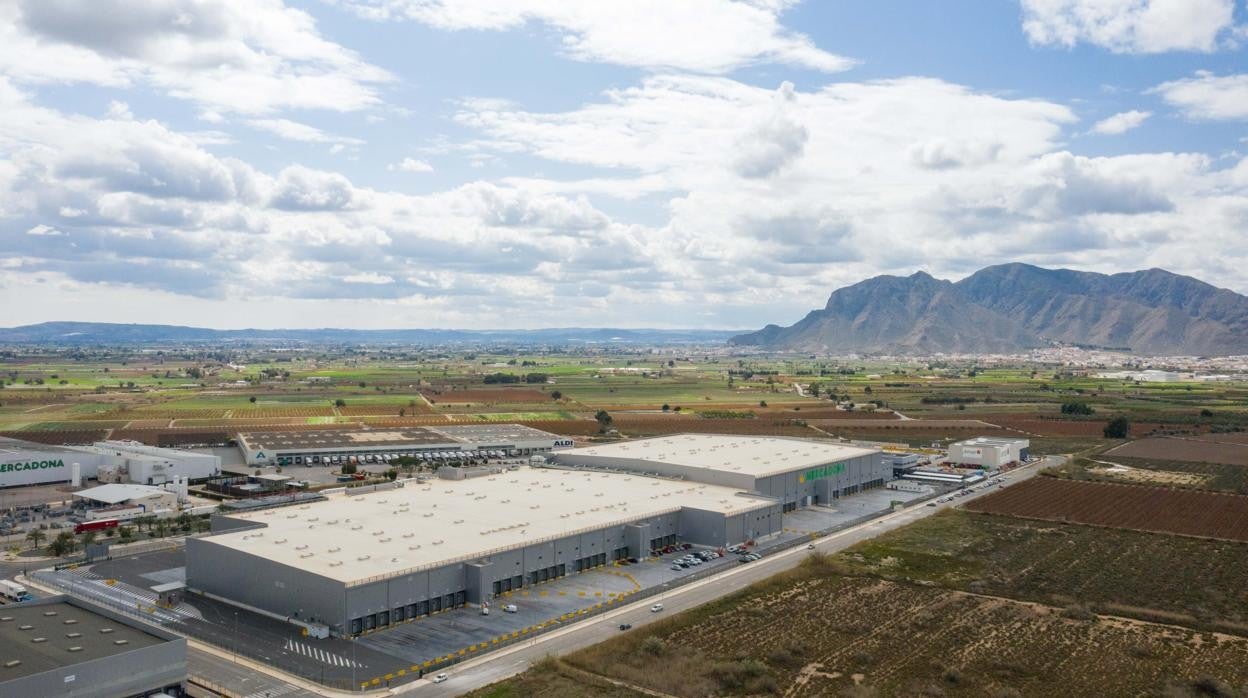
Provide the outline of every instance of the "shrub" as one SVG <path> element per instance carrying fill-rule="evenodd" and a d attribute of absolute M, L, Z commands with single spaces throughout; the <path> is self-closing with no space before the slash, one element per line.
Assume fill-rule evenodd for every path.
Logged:
<path fill-rule="evenodd" d="M 648 654 L 656 656 L 660 656 L 667 652 L 667 648 L 666 643 L 661 639 L 655 636 L 648 636 L 643 641 L 641 645 L 641 649 Z"/>

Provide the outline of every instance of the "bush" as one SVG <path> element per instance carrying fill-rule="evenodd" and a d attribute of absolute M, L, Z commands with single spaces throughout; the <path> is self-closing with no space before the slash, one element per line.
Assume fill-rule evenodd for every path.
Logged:
<path fill-rule="evenodd" d="M 734 662 L 717 662 L 711 669 L 711 675 L 723 689 L 734 692 L 751 693 L 768 693 L 776 690 L 776 682 L 763 662 L 752 659 L 746 659 Z"/>
<path fill-rule="evenodd" d="M 648 654 L 655 656 L 660 656 L 666 653 L 667 649 L 666 643 L 661 639 L 655 636 L 648 636 L 643 641 L 641 645 L 641 649 Z"/>
<path fill-rule="evenodd" d="M 1093 408 L 1086 403 L 1078 402 L 1071 402 L 1061 404 L 1061 413 L 1072 415 L 1091 415 L 1095 412 Z"/>

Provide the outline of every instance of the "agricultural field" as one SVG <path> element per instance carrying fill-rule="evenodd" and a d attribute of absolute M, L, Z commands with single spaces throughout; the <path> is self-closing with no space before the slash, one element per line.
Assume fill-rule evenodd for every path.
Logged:
<path fill-rule="evenodd" d="M 1025 518 L 1248 542 L 1248 496 L 1147 486 L 1075 481 L 1061 478 L 1037 477 L 965 504 L 966 510 Z"/>
<path fill-rule="evenodd" d="M 1221 631 L 1248 637 L 1248 599 L 1241 580 L 1248 578 L 1248 544 L 1118 529 L 1040 521 L 951 509 L 858 545 L 835 556 L 840 572 L 924 585 L 935 584 L 945 588 L 1186 626 L 1196 629 Z"/>
<path fill-rule="evenodd" d="M 1176 438 L 1149 438 L 1126 443 L 1104 452 L 1108 456 L 1116 456 L 1227 464 L 1248 467 L 1248 443 L 1238 443 L 1200 439 Z"/>
<path fill-rule="evenodd" d="M 1122 442 L 1104 439 L 1103 430 L 1110 417 L 1125 414 L 1132 422 L 1131 436 L 1170 435 L 1235 438 L 1235 430 L 1248 428 L 1248 386 L 1240 384 L 1141 384 L 1092 378 L 1052 366 L 977 367 L 973 361 L 933 362 L 739 357 L 674 349 L 532 351 L 451 351 L 415 348 L 304 347 L 297 349 L 230 348 L 226 349 L 0 350 L 0 431 L 78 437 L 83 433 L 137 430 L 154 434 L 188 429 L 231 431 L 263 425 L 288 427 L 332 425 L 501 421 L 559 424 L 555 432 L 589 437 L 596 412 L 607 411 L 622 438 L 682 432 L 857 438 L 922 446 L 981 434 L 1032 438 L 1034 453 L 1071 452 L 1093 454 Z M 1063 404 L 1085 403 L 1093 414 L 1064 414 Z"/>
<path fill-rule="evenodd" d="M 1050 469 L 1047 474 L 1071 479 L 1136 484 L 1154 485 L 1248 495 L 1248 467 L 1218 463 L 1208 463 L 1114 456 L 1110 457 L 1101 455 L 1094 458 L 1074 458 L 1058 468 Z"/>
<path fill-rule="evenodd" d="M 633 687 L 675 696 L 737 695 L 848 696 L 935 695 L 954 696 L 1109 696 L 1184 695 L 1205 685 L 1233 691 L 1248 684 L 1248 640 L 1238 636 L 1197 631 L 1122 618 L 1072 614 L 1057 607 L 865 577 L 841 576 L 834 562 L 813 555 L 803 566 L 700 607 L 560 659 L 571 672 L 545 662 L 531 673 L 478 692 L 474 696 L 541 695 L 525 691 L 525 685 L 558 689 L 579 670 Z M 587 685 L 581 695 L 601 695 L 598 688 Z"/>

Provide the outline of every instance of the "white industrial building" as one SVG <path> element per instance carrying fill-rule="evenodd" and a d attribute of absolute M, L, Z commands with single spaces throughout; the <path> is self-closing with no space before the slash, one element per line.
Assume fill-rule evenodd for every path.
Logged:
<path fill-rule="evenodd" d="M 558 465 L 651 474 L 737 488 L 778 499 L 786 511 L 815 504 L 828 504 L 841 497 L 883 485 L 893 478 L 891 461 L 886 463 L 881 450 L 815 440 L 784 437 L 680 434 L 562 451 L 552 458 Z"/>
<path fill-rule="evenodd" d="M 949 446 L 947 464 L 958 466 L 997 469 L 1009 464 L 1025 461 L 1028 455 L 1029 440 L 988 437 L 978 437 L 973 439 L 954 443 Z"/>
<path fill-rule="evenodd" d="M 104 441 L 88 446 L 56 446 L 0 437 L 0 488 L 16 486 L 59 483 L 80 484 L 90 479 L 112 482 L 131 482 L 154 485 L 169 483 L 180 477 L 192 482 L 220 475 L 220 458 L 214 455 L 148 446 L 137 442 L 121 441 Z"/>
<path fill-rule="evenodd" d="M 780 533 L 783 519 L 779 501 L 728 487 L 627 474 L 525 467 L 489 476 L 454 481 L 402 482 L 394 488 L 359 495 L 349 491 L 301 506 L 213 517 L 214 535 L 187 540 L 187 587 L 302 622 L 324 625 L 335 635 L 348 636 L 471 603 L 479 604 L 501 594 L 634 557 L 638 558 L 678 541 L 719 547 Z"/>
<path fill-rule="evenodd" d="M 394 428 L 362 429 L 331 429 L 300 431 L 245 432 L 238 434 L 237 441 L 247 465 L 316 465 L 366 458 L 414 457 L 441 463 L 472 460 L 486 460 L 542 454 L 574 445 L 571 439 L 522 425 L 508 424 L 475 424 Z"/>

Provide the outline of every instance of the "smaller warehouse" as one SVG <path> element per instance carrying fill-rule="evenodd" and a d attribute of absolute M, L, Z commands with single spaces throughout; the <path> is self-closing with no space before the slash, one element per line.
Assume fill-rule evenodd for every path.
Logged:
<path fill-rule="evenodd" d="M 998 469 L 1006 465 L 1025 461 L 1028 457 L 1029 439 L 1010 439 L 990 437 L 978 437 L 973 439 L 954 443 L 949 446 L 947 464 L 957 466 L 990 469 Z"/>
<path fill-rule="evenodd" d="M 316 465 L 354 459 L 388 460 L 398 457 L 413 457 L 441 462 L 457 460 L 486 460 L 542 454 L 573 445 L 570 439 L 521 425 L 499 424 L 495 425 L 458 425 L 377 429 L 330 429 L 295 432 L 288 431 L 246 432 L 237 435 L 238 444 L 248 465 Z"/>
<path fill-rule="evenodd" d="M 0 607 L 0 696 L 56 696 L 66 698 L 119 698 L 160 695 L 183 696 L 187 677 L 187 645 L 185 639 L 153 627 L 148 627 L 105 609 L 67 596 L 56 596 Z"/>
<path fill-rule="evenodd" d="M 690 481 L 742 489 L 780 500 L 786 512 L 800 507 L 826 503 L 863 490 L 882 486 L 893 477 L 891 459 L 887 464 L 880 450 L 815 440 L 782 437 L 682 434 L 562 451 L 554 457 L 556 463 L 563 466 L 634 472 L 680 478 Z"/>

